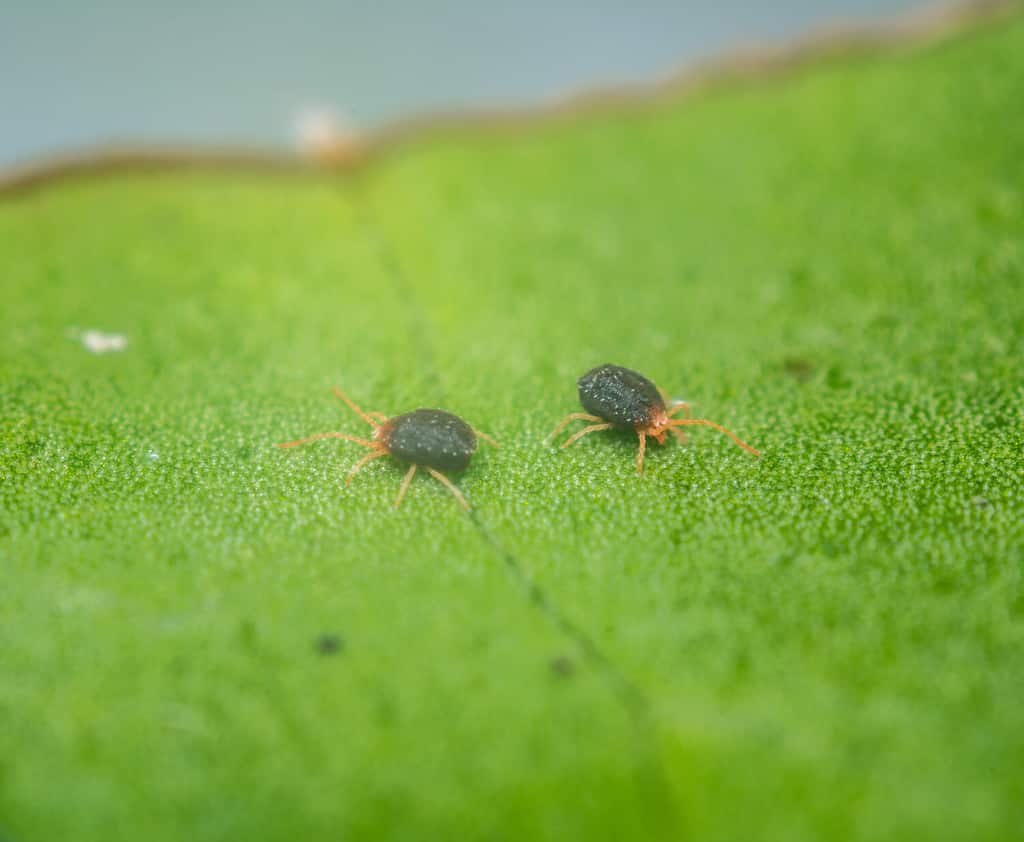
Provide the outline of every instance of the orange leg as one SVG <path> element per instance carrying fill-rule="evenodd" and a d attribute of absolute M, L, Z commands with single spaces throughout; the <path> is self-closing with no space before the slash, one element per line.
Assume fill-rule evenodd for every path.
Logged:
<path fill-rule="evenodd" d="M 717 423 L 702 419 L 678 419 L 670 422 L 669 427 L 696 425 L 706 426 L 715 429 L 731 438 L 734 442 L 744 449 L 756 456 L 761 456 L 760 452 L 755 449 L 741 440 L 733 433 Z"/>
<path fill-rule="evenodd" d="M 490 436 L 477 430 L 474 430 L 474 433 L 479 437 L 494 447 L 500 449 L 500 445 Z"/>
<path fill-rule="evenodd" d="M 379 443 L 336 432 L 325 432 L 294 441 L 283 443 L 275 445 L 281 448 L 288 448 L 301 445 L 325 438 L 338 438 L 353 442 L 369 448 L 378 449 Z"/>
<path fill-rule="evenodd" d="M 378 415 L 382 413 L 366 413 L 345 394 L 339 387 L 335 386 L 332 391 L 336 396 L 347 404 L 356 414 L 373 427 L 378 427 L 381 425 L 371 416 Z"/>
<path fill-rule="evenodd" d="M 447 487 L 464 509 L 468 511 L 470 506 L 462 494 L 455 486 L 445 475 L 434 469 L 428 467 L 427 470 L 431 475 Z"/>
<path fill-rule="evenodd" d="M 602 419 L 597 416 L 585 413 L 572 413 L 563 419 L 554 430 L 546 439 L 551 440 L 557 435 L 573 420 L 585 420 L 599 423 Z"/>
<path fill-rule="evenodd" d="M 384 413 L 374 411 L 376 412 L 368 412 L 367 415 L 382 422 L 386 422 L 388 420 L 388 416 Z"/>
<path fill-rule="evenodd" d="M 612 428 L 614 425 L 610 423 L 604 423 L 591 425 L 576 433 L 567 440 L 561 445 L 561 449 L 565 449 L 573 444 L 582 437 L 596 431 Z"/>
<path fill-rule="evenodd" d="M 417 465 L 413 464 L 410 467 L 403 480 L 397 497 L 393 507 L 398 508 L 402 501 L 417 469 Z"/>
<path fill-rule="evenodd" d="M 637 463 L 637 471 L 638 475 L 642 474 L 646 445 L 646 433 L 638 431 L 639 441 L 639 449 Z"/>
<path fill-rule="evenodd" d="M 381 448 L 367 454 L 357 462 L 349 472 L 346 479 L 346 486 L 350 484 L 356 474 L 369 462 L 378 458 L 388 455 L 387 451 Z"/>

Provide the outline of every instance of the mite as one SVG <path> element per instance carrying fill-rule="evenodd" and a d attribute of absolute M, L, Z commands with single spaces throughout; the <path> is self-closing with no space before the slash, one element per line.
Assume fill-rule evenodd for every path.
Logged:
<path fill-rule="evenodd" d="M 580 377 L 577 382 L 580 401 L 587 413 L 572 413 L 562 420 L 548 438 L 552 439 L 574 420 L 595 422 L 574 434 L 560 446 L 564 449 L 590 433 L 613 428 L 635 430 L 639 438 L 639 451 L 637 461 L 637 473 L 642 474 L 647 437 L 653 438 L 662 445 L 669 432 L 685 444 L 687 439 L 679 427 L 697 425 L 711 427 L 727 435 L 741 447 L 756 456 L 762 455 L 730 431 L 713 421 L 689 418 L 689 404 L 680 401 L 667 410 L 663 394 L 652 382 L 637 372 L 620 366 L 605 364 L 590 370 Z M 686 412 L 686 419 L 672 418 L 680 412 Z"/>
<path fill-rule="evenodd" d="M 373 427 L 372 440 L 337 432 L 325 432 L 294 441 L 278 444 L 282 448 L 290 448 L 326 438 L 340 438 L 368 448 L 370 452 L 363 456 L 348 473 L 346 481 L 347 486 L 361 468 L 374 459 L 391 456 L 410 465 L 403 479 L 395 504 L 396 508 L 400 505 L 417 469 L 422 467 L 448 489 L 464 509 L 469 510 L 470 506 L 462 494 L 442 471 L 462 471 L 467 467 L 476 449 L 478 436 L 497 448 L 497 443 L 490 437 L 475 430 L 463 420 L 453 414 L 438 409 L 420 409 L 389 418 L 381 412 L 365 412 L 336 386 L 333 393 L 343 401 L 361 418 Z"/>

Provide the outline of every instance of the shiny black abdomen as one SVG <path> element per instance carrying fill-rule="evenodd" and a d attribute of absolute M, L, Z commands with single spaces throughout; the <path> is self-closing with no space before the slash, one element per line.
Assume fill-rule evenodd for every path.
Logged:
<path fill-rule="evenodd" d="M 472 428 L 461 419 L 450 413 L 434 409 L 419 409 L 389 419 L 382 429 L 382 438 L 390 453 L 399 460 L 440 470 L 460 471 L 467 467 L 476 448 L 476 437 Z"/>
<path fill-rule="evenodd" d="M 611 364 L 604 364 L 587 372 L 578 379 L 579 400 L 587 411 L 618 426 L 635 428 L 647 425 L 655 412 L 665 410 L 665 404 L 656 386 L 650 381 L 635 371 Z"/>

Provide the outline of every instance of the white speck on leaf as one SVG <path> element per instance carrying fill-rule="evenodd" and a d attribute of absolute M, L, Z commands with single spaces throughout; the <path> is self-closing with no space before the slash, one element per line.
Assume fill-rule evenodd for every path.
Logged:
<path fill-rule="evenodd" d="M 127 337 L 122 334 L 112 333 L 108 334 L 98 330 L 86 330 L 76 336 L 86 349 L 95 354 L 124 351 L 128 343 Z"/>

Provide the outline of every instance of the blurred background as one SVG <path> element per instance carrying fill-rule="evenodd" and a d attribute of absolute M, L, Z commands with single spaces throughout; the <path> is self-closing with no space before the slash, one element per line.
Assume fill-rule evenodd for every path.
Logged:
<path fill-rule="evenodd" d="M 409 0 L 329 0 L 158 3 L 153 0 L 52 0 L 0 0 L 0 168 L 52 154 L 109 142 L 205 143 L 287 147 L 298 137 L 340 126 L 361 130 L 400 116 L 442 108 L 526 104 L 597 85 L 650 79 L 732 46 L 791 37 L 814 27 L 909 11 L 930 4 L 921 0 L 672 0 L 525 0 L 513 4 L 465 0 L 419 3 Z"/>

